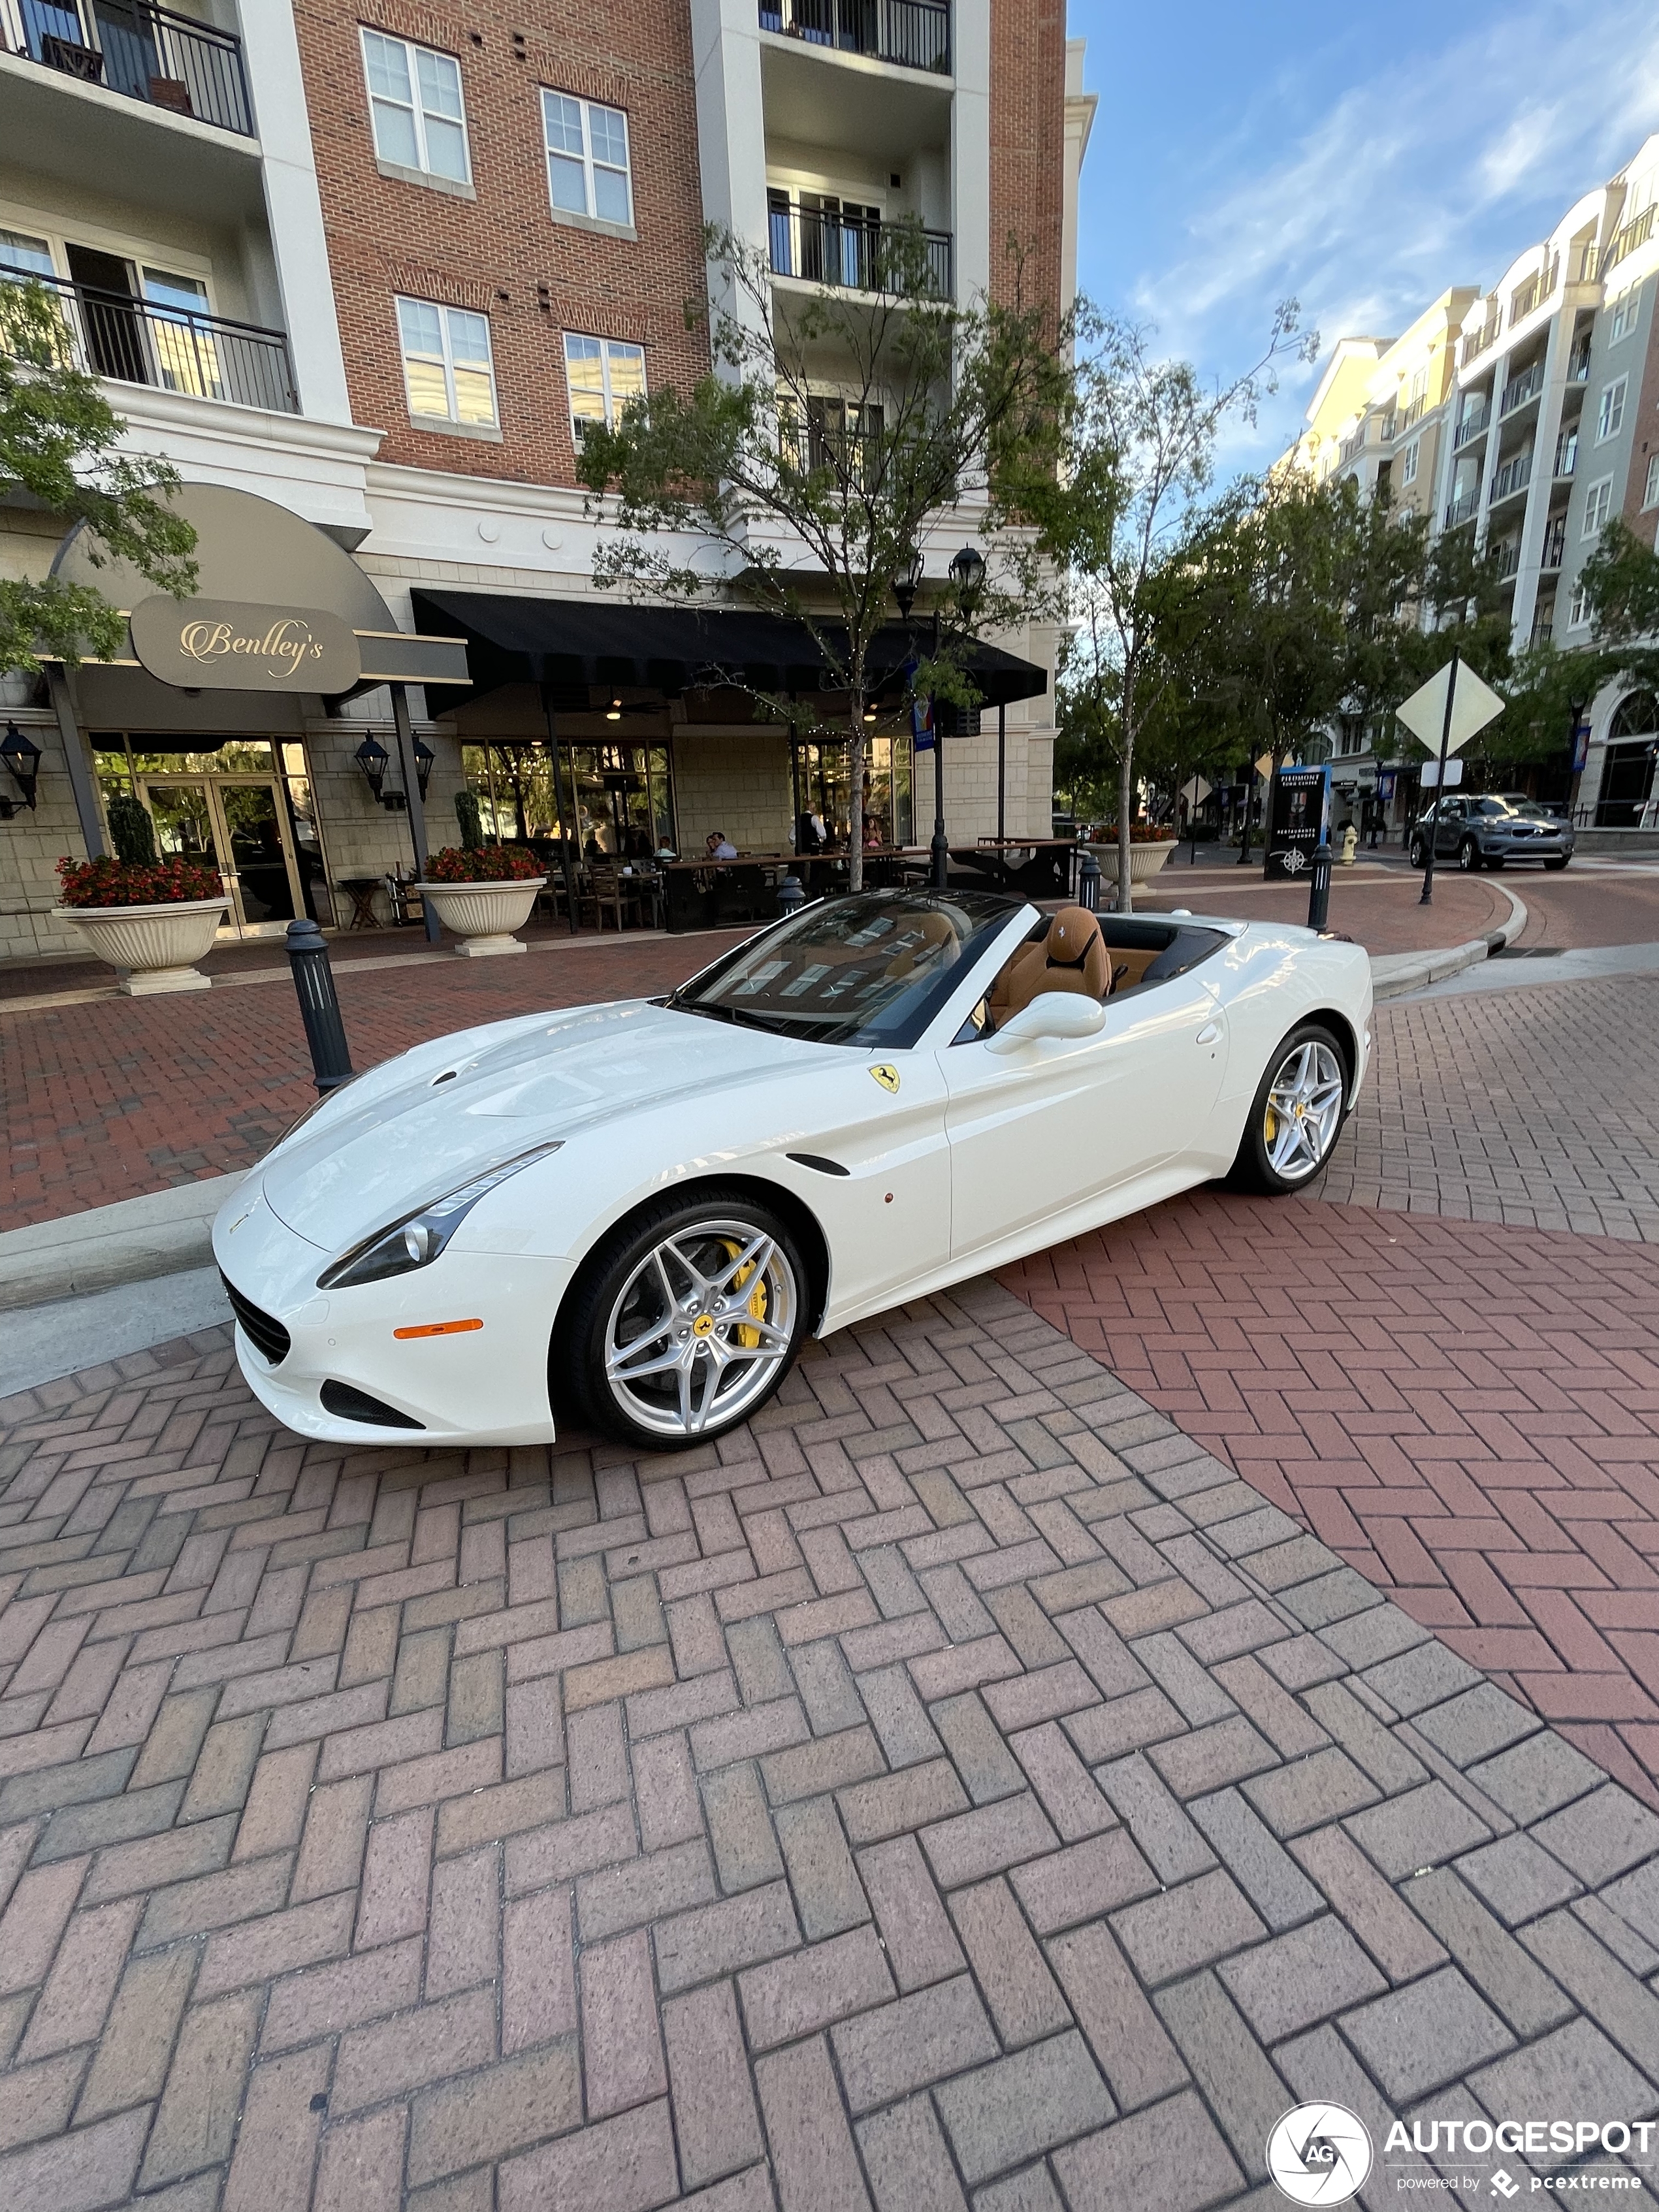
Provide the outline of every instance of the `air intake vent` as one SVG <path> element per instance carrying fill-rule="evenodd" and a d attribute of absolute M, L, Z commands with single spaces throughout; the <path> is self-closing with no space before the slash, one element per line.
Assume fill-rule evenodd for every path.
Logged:
<path fill-rule="evenodd" d="M 241 1294 L 221 1270 L 221 1279 L 243 1333 L 272 1366 L 281 1364 L 292 1347 L 289 1329 Z"/>
<path fill-rule="evenodd" d="M 331 1379 L 324 1382 L 319 1396 L 324 1410 L 339 1418 L 376 1426 L 421 1431 L 424 1425 L 395 1408 L 349 1385 Z"/>

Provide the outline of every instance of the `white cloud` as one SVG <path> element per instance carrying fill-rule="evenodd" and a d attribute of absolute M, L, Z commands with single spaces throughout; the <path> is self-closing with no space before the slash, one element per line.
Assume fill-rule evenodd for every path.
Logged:
<path fill-rule="evenodd" d="M 1606 179 L 1659 125 L 1659 17 L 1636 0 L 1587 0 L 1577 8 L 1537 0 L 1433 53 L 1406 52 L 1343 91 L 1279 156 L 1249 173 L 1251 151 L 1273 135 L 1271 119 L 1306 106 L 1307 88 L 1285 72 L 1191 182 L 1202 204 L 1176 252 L 1136 286 L 1132 312 L 1158 325 L 1163 345 L 1225 375 L 1259 354 L 1276 302 L 1293 295 L 1328 349 L 1342 334 L 1394 335 L 1449 285 L 1491 283 L 1582 193 Z M 1290 368 L 1254 432 L 1240 428 L 1229 458 L 1236 465 L 1261 461 L 1289 442 L 1320 368 Z"/>

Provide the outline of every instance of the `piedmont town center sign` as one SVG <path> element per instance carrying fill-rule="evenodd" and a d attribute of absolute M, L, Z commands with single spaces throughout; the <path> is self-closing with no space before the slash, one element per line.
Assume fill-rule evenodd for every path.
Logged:
<path fill-rule="evenodd" d="M 132 610 L 130 623 L 134 656 L 149 673 L 175 688 L 262 691 L 283 688 L 326 695 L 343 694 L 356 684 L 362 671 L 358 638 L 338 617 L 319 608 L 207 599 L 176 599 L 165 594 L 149 597 Z"/>

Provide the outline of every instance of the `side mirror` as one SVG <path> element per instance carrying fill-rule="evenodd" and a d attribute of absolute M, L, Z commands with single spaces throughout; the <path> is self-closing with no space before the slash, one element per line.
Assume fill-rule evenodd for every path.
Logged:
<path fill-rule="evenodd" d="M 1091 997 L 1071 992 L 1049 992 L 1038 994 L 985 1042 L 988 1051 L 1010 1054 L 1027 1043 L 1049 1038 L 1076 1041 L 1095 1035 L 1104 1026 L 1106 1013 L 1104 1004 Z"/>

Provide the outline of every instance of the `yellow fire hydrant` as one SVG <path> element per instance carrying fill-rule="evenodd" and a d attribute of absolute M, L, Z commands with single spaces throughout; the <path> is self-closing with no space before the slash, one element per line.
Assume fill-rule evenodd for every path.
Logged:
<path fill-rule="evenodd" d="M 1342 831 L 1341 866 L 1350 866 L 1354 864 L 1358 843 L 1358 832 L 1357 827 L 1350 821 Z"/>

